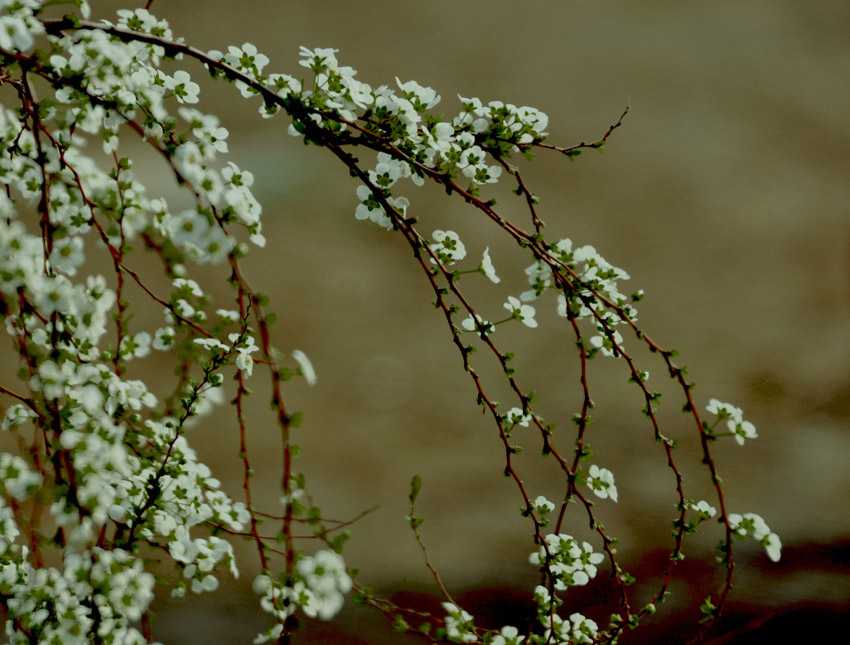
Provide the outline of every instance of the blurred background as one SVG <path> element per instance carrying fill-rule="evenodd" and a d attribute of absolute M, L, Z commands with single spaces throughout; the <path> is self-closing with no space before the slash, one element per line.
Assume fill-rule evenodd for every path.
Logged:
<path fill-rule="evenodd" d="M 850 3 L 840 0 L 746 2 L 470 0 L 464 2 L 159 0 L 151 9 L 196 48 L 221 50 L 250 41 L 272 60 L 266 72 L 307 73 L 297 65 L 299 46 L 339 48 L 338 58 L 374 86 L 412 79 L 444 97 L 436 110 L 453 116 L 460 108 L 457 94 L 538 107 L 550 116 L 550 143 L 565 145 L 599 138 L 629 105 L 631 111 L 601 154 L 588 152 L 573 162 L 543 150 L 522 172 L 540 200 L 550 240 L 569 237 L 578 245 L 593 244 L 604 257 L 633 276 L 622 291 L 646 290 L 639 321 L 655 342 L 680 351 L 702 407 L 713 397 L 741 406 L 760 435 L 742 447 L 729 440 L 714 449 L 731 512 L 758 512 L 783 539 L 783 559 L 774 565 L 755 542 L 739 542 L 737 580 L 715 642 L 766 642 L 804 628 L 808 636 L 847 626 L 850 601 L 850 216 Z M 355 525 L 344 555 L 361 580 L 397 602 L 435 609 L 439 595 L 404 519 L 411 475 L 424 478 L 419 507 L 428 553 L 453 595 L 486 625 L 520 624 L 538 576 L 528 562 L 531 525 L 519 516 L 520 496 L 503 474 L 504 456 L 491 419 L 481 416 L 441 313 L 430 306 L 431 291 L 401 237 L 354 219 L 356 183 L 329 154 L 287 136 L 284 118 L 267 121 L 229 85 L 204 82 L 200 109 L 219 115 L 231 134 L 231 158 L 254 174 L 269 244 L 246 263 L 255 287 L 268 293 L 278 318 L 274 342 L 287 356 L 297 347 L 311 358 L 320 379 L 313 389 L 298 380 L 286 388 L 287 405 L 306 414 L 296 437 L 310 493 L 330 518 L 346 519 L 379 505 Z M 598 463 L 615 472 L 621 499 L 595 506 L 610 533 L 620 537 L 623 567 L 637 577 L 635 604 L 648 600 L 663 568 L 675 498 L 672 476 L 641 412 L 642 400 L 619 363 L 601 359 L 591 364 L 590 383 L 598 406 L 589 439 Z M 570 416 L 580 408 L 579 374 L 569 330 L 548 299 L 538 303 L 538 330 L 513 325 L 495 336 L 502 349 L 516 351 L 520 382 L 540 395 L 539 414 L 560 425 L 562 450 L 572 446 Z M 482 216 L 433 187 L 400 186 L 424 232 L 447 227 L 461 232 L 472 264 L 488 246 L 502 284 L 469 277 L 462 285 L 497 320 L 505 297 L 524 291 L 527 257 Z M 249 642 L 266 622 L 249 587 L 257 571 L 256 555 L 244 548 L 240 580 L 204 597 L 158 601 L 155 634 L 166 643 Z M 711 561 L 720 532 L 711 523 L 684 550 L 688 558 L 665 611 L 620 642 L 681 642 L 697 620 L 693 609 L 721 580 Z M 677 453 L 694 499 L 711 494 L 678 393 L 666 385 L 662 363 L 625 340 L 664 397 L 666 431 L 684 442 Z M 278 509 L 279 443 L 260 378 L 256 378 L 250 447 L 261 505 Z M 299 643 L 416 643 L 393 631 L 380 615 L 349 605 L 332 624 L 305 625 Z M 192 430 L 194 445 L 235 495 L 241 490 L 236 423 L 223 411 Z M 562 482 L 532 436 L 515 433 L 526 449 L 519 463 L 531 493 L 558 499 Z M 598 585 L 573 597 L 573 606 L 605 624 L 609 612 L 603 571 Z M 496 189 L 504 216 L 528 229 L 521 202 Z M 168 185 L 168 174 L 153 161 L 139 171 Z M 586 537 L 586 520 L 568 515 L 567 532 Z M 95 15 L 110 18 L 116 3 L 94 2 Z M 492 392 L 512 407 L 498 379 Z M 492 374 L 480 352 L 481 373 Z M 204 71 L 188 67 L 200 83 Z"/>

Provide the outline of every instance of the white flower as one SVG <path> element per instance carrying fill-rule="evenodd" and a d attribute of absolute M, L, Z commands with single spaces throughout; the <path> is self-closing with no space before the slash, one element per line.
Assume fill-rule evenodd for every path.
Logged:
<path fill-rule="evenodd" d="M 595 464 L 590 466 L 588 473 L 588 479 L 587 484 L 591 489 L 595 495 L 601 498 L 609 498 L 616 502 L 618 501 L 618 493 L 614 481 L 613 473 L 609 470 L 604 468 L 600 468 Z"/>
<path fill-rule="evenodd" d="M 755 426 L 750 422 L 739 419 L 729 419 L 727 422 L 727 426 L 731 432 L 735 435 L 735 439 L 738 444 L 742 445 L 745 443 L 745 439 L 752 439 L 758 437 Z"/>
<path fill-rule="evenodd" d="M 254 181 L 254 177 L 252 173 L 246 170 L 241 170 L 234 162 L 228 162 L 228 165 L 221 172 L 222 178 L 226 184 L 238 187 L 249 187 L 253 185 Z"/>
<path fill-rule="evenodd" d="M 484 250 L 481 265 L 481 271 L 486 277 L 494 283 L 500 283 L 500 278 L 496 274 L 493 264 L 489 255 L 489 246 Z"/>
<path fill-rule="evenodd" d="M 123 338 L 121 345 L 121 352 L 126 358 L 135 357 L 139 358 L 147 355 L 150 351 L 151 341 L 151 335 L 147 332 L 141 332 L 132 336 L 127 336 Z"/>
<path fill-rule="evenodd" d="M 299 94 L 302 90 L 301 82 L 287 74 L 270 74 L 266 79 L 266 85 L 277 93 L 278 96 L 285 98 L 291 93 Z"/>
<path fill-rule="evenodd" d="M 197 103 L 200 89 L 199 85 L 191 80 L 190 74 L 183 70 L 176 71 L 172 80 L 166 82 L 176 98 L 181 103 Z"/>
<path fill-rule="evenodd" d="M 447 636 L 450 641 L 458 643 L 474 643 L 479 640 L 473 631 L 473 618 L 470 614 L 451 603 L 443 602 L 442 605 L 447 614 L 445 621 Z"/>
<path fill-rule="evenodd" d="M 218 349 L 226 352 L 230 350 L 230 347 L 221 341 L 215 338 L 196 338 L 193 342 L 204 347 L 209 350 Z"/>
<path fill-rule="evenodd" d="M 217 309 L 216 314 L 221 318 L 222 322 L 229 323 L 234 323 L 239 320 L 239 313 L 235 311 L 231 310 L 222 309 Z"/>
<path fill-rule="evenodd" d="M 712 506 L 705 500 L 702 500 L 697 503 L 691 503 L 688 508 L 697 512 L 699 516 L 705 519 L 708 519 L 712 517 L 717 513 L 716 509 Z"/>
<path fill-rule="evenodd" d="M 440 102 L 441 98 L 434 89 L 428 87 L 424 87 L 413 81 L 409 81 L 403 84 L 396 76 L 396 82 L 405 97 L 412 102 L 415 108 L 419 111 L 427 110 L 432 108 Z"/>
<path fill-rule="evenodd" d="M 48 360 L 41 363 L 38 367 L 38 374 L 30 380 L 30 386 L 36 390 L 40 389 L 46 399 L 55 399 L 64 395 L 65 391 L 65 385 L 69 378 L 70 373 L 74 371 L 73 364 L 69 361 L 63 362 L 61 367 L 53 361 Z"/>
<path fill-rule="evenodd" d="M 248 378 L 252 375 L 253 365 L 254 361 L 251 355 L 259 349 L 256 345 L 254 339 L 248 336 L 240 340 L 240 334 L 232 333 L 227 336 L 231 343 L 236 343 L 233 347 L 237 352 L 237 356 L 235 362 L 237 369 L 243 371 Z"/>
<path fill-rule="evenodd" d="M 15 404 L 8 407 L 2 422 L 0 425 L 4 430 L 21 424 L 36 416 L 37 414 L 22 404 Z"/>
<path fill-rule="evenodd" d="M 178 108 L 178 114 L 191 125 L 193 134 L 201 141 L 210 145 L 218 152 L 224 153 L 228 152 L 227 140 L 229 133 L 227 129 L 220 126 L 220 121 L 216 116 L 205 114 L 193 108 L 186 107 Z"/>
<path fill-rule="evenodd" d="M 556 614 L 541 616 L 540 621 L 545 627 L 544 638 L 546 643 L 572 643 L 570 635 L 570 624 L 569 620 L 563 619 Z"/>
<path fill-rule="evenodd" d="M 505 421 L 513 425 L 519 425 L 524 427 L 528 427 L 531 420 L 532 420 L 532 416 L 523 412 L 521 408 L 515 407 L 508 411 L 504 418 Z"/>
<path fill-rule="evenodd" d="M 581 613 L 572 613 L 569 618 L 572 627 L 571 636 L 571 642 L 576 643 L 593 643 L 598 633 L 598 625 L 592 620 L 585 618 Z"/>
<path fill-rule="evenodd" d="M 326 584 L 331 583 L 345 594 L 352 588 L 352 582 L 346 571 L 345 561 L 342 556 L 334 551 L 325 549 L 317 552 L 313 557 L 305 556 L 298 561 L 297 568 L 299 574 L 303 576 L 309 587 L 313 589 L 319 588 Z"/>
<path fill-rule="evenodd" d="M 471 315 L 462 321 L 461 326 L 468 331 L 477 331 L 486 335 L 492 334 L 495 330 L 495 326 L 491 322 L 484 319 L 476 313 L 475 318 Z M 479 329 L 479 324 L 483 329 Z"/>
<path fill-rule="evenodd" d="M 253 641 L 253 645 L 259 645 L 271 641 L 278 642 L 284 626 L 282 621 L 274 625 L 266 632 L 258 635 Z"/>
<path fill-rule="evenodd" d="M 339 66 L 335 54 L 340 50 L 329 48 L 316 48 L 311 50 L 301 45 L 300 52 L 303 60 L 299 61 L 300 65 L 311 69 L 317 73 L 324 69 L 336 70 Z"/>
<path fill-rule="evenodd" d="M 535 587 L 533 595 L 534 600 L 538 608 L 539 613 L 544 614 L 548 614 L 551 608 L 552 599 L 547 588 L 541 585 Z"/>
<path fill-rule="evenodd" d="M 604 356 L 614 356 L 614 342 L 618 347 L 622 347 L 623 339 L 622 335 L 617 330 L 611 330 L 610 338 L 608 334 L 602 333 L 591 338 L 589 343 L 594 347 L 599 348 L 601 352 Z"/>
<path fill-rule="evenodd" d="M 720 418 L 741 418 L 744 412 L 739 408 L 728 403 L 721 402 L 713 397 L 706 408 L 709 412 L 716 415 Z"/>
<path fill-rule="evenodd" d="M 0 490 L 21 502 L 41 485 L 43 478 L 40 473 L 32 472 L 24 459 L 18 456 L 7 453 L 0 453 Z"/>
<path fill-rule="evenodd" d="M 308 616 L 317 616 L 323 620 L 330 620 L 342 607 L 344 600 L 344 594 L 350 591 L 353 583 L 346 570 L 345 563 L 341 555 L 331 550 L 320 550 L 313 556 L 305 556 L 300 559 L 296 566 L 298 572 L 302 577 L 309 591 L 308 602 L 303 604 L 302 608 Z"/>
<path fill-rule="evenodd" d="M 308 357 L 300 350 L 293 350 L 292 355 L 293 359 L 295 359 L 299 366 L 299 371 L 304 378 L 308 385 L 312 386 L 316 384 L 317 378 L 312 364 Z"/>
<path fill-rule="evenodd" d="M 551 512 L 555 508 L 555 504 L 550 501 L 544 496 L 538 496 L 533 502 L 534 507 L 541 515 L 545 515 Z"/>
<path fill-rule="evenodd" d="M 207 575 L 201 579 L 196 578 L 192 580 L 192 592 L 199 594 L 205 591 L 213 591 L 218 588 L 219 582 L 213 575 Z"/>
<path fill-rule="evenodd" d="M 534 317 L 535 315 L 535 309 L 530 305 L 522 304 L 519 299 L 509 295 L 507 302 L 504 304 L 504 308 L 511 312 L 512 317 L 520 321 L 527 326 L 534 329 L 538 324 Z"/>
<path fill-rule="evenodd" d="M 70 301 L 72 293 L 72 283 L 62 274 L 49 275 L 37 274 L 30 277 L 29 286 L 35 295 L 36 304 L 43 315 L 47 315 L 55 311 L 61 313 L 67 312 L 70 307 Z"/>
<path fill-rule="evenodd" d="M 781 556 L 781 542 L 779 536 L 775 533 L 769 533 L 761 542 L 765 548 L 768 556 L 773 562 L 779 561 Z"/>
<path fill-rule="evenodd" d="M 76 274 L 76 269 L 83 264 L 85 257 L 83 246 L 83 241 L 81 237 L 75 236 L 55 241 L 49 259 L 51 265 L 55 269 L 72 276 Z"/>
<path fill-rule="evenodd" d="M 503 626 L 500 631 L 499 634 L 495 636 L 491 642 L 494 645 L 520 645 L 525 642 L 525 638 L 519 635 L 519 632 L 517 628 L 512 626 Z"/>
<path fill-rule="evenodd" d="M 601 553 L 595 553 L 590 543 L 584 541 L 577 556 L 583 567 L 584 572 L 592 579 L 596 576 L 597 570 L 596 565 L 600 564 L 604 559 L 604 555 Z"/>
<path fill-rule="evenodd" d="M 44 29 L 40 21 L 30 18 L 26 19 L 16 16 L 0 16 L 0 48 L 8 51 L 13 50 L 25 52 L 31 48 L 34 43 L 34 36 L 44 33 Z"/>
<path fill-rule="evenodd" d="M 740 514 L 732 513 L 728 517 L 731 528 L 739 535 L 744 536 L 750 534 L 758 540 L 765 536 L 770 532 L 768 527 L 761 516 L 751 513 Z"/>
<path fill-rule="evenodd" d="M 230 45 L 228 52 L 225 56 L 225 60 L 239 69 L 250 73 L 256 71 L 256 74 L 260 74 L 262 70 L 269 62 L 268 57 L 261 53 L 258 53 L 257 47 L 249 43 L 244 43 L 241 49 Z"/>
<path fill-rule="evenodd" d="M 435 230 L 432 234 L 433 241 L 435 242 L 429 245 L 430 250 L 436 255 L 438 260 L 446 265 L 451 265 L 462 259 L 466 256 L 465 246 L 455 231 L 449 231 Z M 435 262 L 432 257 L 431 263 Z"/>
<path fill-rule="evenodd" d="M 523 106 L 516 109 L 518 119 L 524 124 L 529 126 L 539 136 L 545 136 L 544 131 L 548 124 L 549 118 L 546 114 L 536 108 L 527 106 Z"/>

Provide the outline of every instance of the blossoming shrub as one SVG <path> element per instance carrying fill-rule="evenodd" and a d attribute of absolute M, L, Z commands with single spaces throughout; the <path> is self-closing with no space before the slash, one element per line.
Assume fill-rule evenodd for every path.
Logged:
<path fill-rule="evenodd" d="M 396 627 L 438 642 L 509 644 L 613 642 L 661 605 L 686 537 L 711 518 L 720 521 L 719 559 L 727 574 L 717 596 L 702 606 L 708 620 L 718 616 L 732 584 L 734 538 L 754 538 L 777 561 L 782 545 L 759 515 L 728 511 L 711 448 L 716 440 L 731 436 L 740 444 L 758 435 L 738 407 L 710 399 L 705 418 L 673 350 L 663 349 L 638 327 L 636 305 L 644 292 L 622 293 L 628 274 L 605 260 L 593 247 L 545 237 L 538 201 L 511 159 L 543 150 L 574 158 L 585 150 L 602 148 L 623 117 L 595 142 L 562 147 L 546 143 L 547 115 L 534 108 L 463 97 L 440 113 L 437 91 L 410 81 L 372 87 L 336 59 L 336 49 L 301 49 L 299 64 L 290 74 L 265 71 L 270 60 L 250 44 L 205 53 L 184 42 L 146 8 L 121 9 L 111 21 L 92 21 L 86 0 L 67 2 L 64 17 L 43 0 L 0 0 L 0 311 L 8 338 L 4 362 L 18 362 L 17 379 L 1 385 L 3 430 L 19 450 L 0 454 L 0 594 L 10 643 L 152 643 L 149 615 L 156 561 L 167 559 L 176 575 L 162 582 L 176 595 L 214 591 L 224 575 L 237 575 L 233 539 L 253 541 L 262 568 L 253 585 L 270 623 L 254 642 L 290 642 L 299 614 L 326 620 L 338 613 L 348 593 L 390 616 Z M 305 477 L 293 469 L 295 431 L 301 417 L 285 406 L 285 383 L 294 377 L 317 383 L 311 363 L 301 350 L 285 356 L 274 348 L 267 298 L 251 286 L 239 262 L 249 251 L 263 253 L 261 206 L 252 193 L 253 175 L 226 158 L 228 133 L 216 117 L 199 111 L 198 73 L 212 74 L 258 105 L 262 116 L 282 120 L 293 137 L 326 150 L 358 181 L 352 215 L 404 238 L 433 294 L 452 341 L 505 450 L 504 473 L 515 482 L 529 526 L 529 548 L 521 556 L 540 571 L 540 585 L 529 592 L 538 611 L 534 623 L 487 630 L 454 601 L 427 558 L 415 506 L 422 479 L 413 477 L 408 521 L 444 598 L 444 614 L 430 617 L 388 603 L 356 583 L 342 555 L 346 522 L 331 522 L 308 500 Z M 596 461 L 588 443 L 592 404 L 587 365 L 598 356 L 619 360 L 644 401 L 643 412 L 675 478 L 677 499 L 670 563 L 652 600 L 638 608 L 627 587 L 633 580 L 618 564 L 614 539 L 599 520 L 599 510 L 619 501 L 615 474 Z M 542 419 L 508 352 L 497 345 L 498 327 L 520 324 L 532 329 L 547 312 L 559 318 L 575 346 L 582 399 L 571 430 Z M 510 238 L 528 254 L 527 291 L 505 295 L 504 310 L 481 312 L 461 291 L 462 280 L 501 282 L 488 249 L 473 254 L 454 230 L 427 230 L 402 192 L 407 183 L 432 185 L 466 202 L 486 226 Z M 625 345 L 628 336 L 653 352 L 678 388 L 715 492 L 713 501 L 690 499 L 674 456 L 675 441 L 662 432 L 657 412 L 659 397 Z M 268 378 L 282 440 L 281 507 L 263 510 L 254 504 L 244 413 L 256 367 Z M 227 400 L 240 441 L 244 475 L 242 499 L 223 493 L 213 472 L 198 459 L 185 434 L 194 419 Z M 554 501 L 527 489 L 513 457 L 521 450 L 511 435 L 518 425 L 536 432 L 542 454 L 562 475 L 565 493 Z M 142 185 L 121 149 L 124 137 L 138 138 L 155 150 L 192 203 L 188 208 L 171 208 L 156 187 Z M 571 610 L 571 598 L 603 571 L 621 596 L 605 624 Z M 156 351 L 174 364 L 176 379 L 170 393 L 156 395 L 151 385 L 134 377 L 133 362 Z M 494 356 L 513 399 L 504 405 L 494 400 L 472 357 L 479 350 Z M 233 298 L 216 306 L 196 278 L 207 265 L 226 265 Z M 506 219 L 486 191 L 498 181 L 508 181 L 529 215 L 526 223 Z M 156 289 L 139 274 L 138 247 L 157 255 L 169 288 Z M 595 535 L 595 545 L 569 535 L 568 507 L 582 509 Z M 144 306 L 161 309 L 161 325 L 141 329 L 131 317 Z M 324 544 L 308 552 L 295 535 L 306 531 Z M 96 255 L 108 260 L 107 276 L 92 269 Z M 357 149 L 374 151 L 374 166 L 354 156 Z M 177 71 L 167 72 L 163 62 L 176 60 Z"/>

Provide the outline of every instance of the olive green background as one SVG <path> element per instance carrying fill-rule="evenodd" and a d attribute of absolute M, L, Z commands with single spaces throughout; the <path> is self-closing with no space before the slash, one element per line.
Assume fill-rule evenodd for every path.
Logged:
<path fill-rule="evenodd" d="M 522 172 L 541 199 L 540 211 L 552 240 L 566 236 L 589 245 L 633 276 L 622 290 L 645 289 L 639 321 L 656 342 L 680 350 L 702 407 L 713 397 L 739 404 L 760 434 L 742 448 L 729 439 L 715 448 L 731 512 L 759 512 L 784 541 L 786 559 L 774 566 L 755 543 L 740 543 L 741 575 L 730 601 L 766 617 L 812 601 L 840 609 L 850 594 L 846 568 L 835 574 L 805 555 L 818 545 L 840 544 L 850 538 L 850 390 L 850 219 L 848 215 L 850 164 L 850 4 L 845 1 L 491 1 L 245 2 L 157 0 L 151 8 L 191 44 L 207 50 L 252 42 L 273 61 L 266 69 L 302 76 L 297 47 L 331 47 L 372 86 L 414 79 L 443 95 L 436 112 L 457 113 L 457 94 L 538 107 L 550 116 L 550 142 L 567 145 L 601 136 L 628 104 L 632 110 L 601 154 L 588 152 L 573 162 L 543 150 Z M 254 251 L 246 266 L 254 286 L 268 293 L 278 317 L 274 343 L 286 354 L 299 347 L 313 360 L 319 379 L 314 389 L 295 381 L 284 391 L 289 407 L 305 411 L 304 426 L 295 433 L 309 490 L 330 517 L 346 519 L 376 504 L 380 507 L 356 524 L 345 555 L 362 580 L 387 595 L 405 587 L 437 595 L 403 517 L 411 475 L 422 474 L 423 538 L 449 590 L 532 588 L 530 524 L 519 516 L 520 496 L 503 475 L 504 457 L 492 420 L 482 416 L 441 314 L 428 304 L 433 295 L 401 237 L 354 219 L 355 182 L 331 155 L 288 136 L 284 116 L 267 121 L 231 86 L 203 81 L 201 109 L 217 114 L 231 131 L 232 158 L 256 175 L 255 192 L 263 204 L 268 247 Z M 600 501 L 596 507 L 609 530 L 621 538 L 620 553 L 628 569 L 643 570 L 645 554 L 660 543 L 667 549 L 675 499 L 671 474 L 640 410 L 641 400 L 621 364 L 600 358 L 591 365 L 590 377 L 598 407 L 590 439 L 599 463 L 615 471 L 620 503 Z M 580 393 L 570 331 L 547 299 L 538 303 L 539 329 L 500 328 L 494 339 L 516 352 L 520 382 L 541 393 L 540 414 L 560 425 L 560 444 L 567 452 Z M 425 233 L 442 227 L 461 231 L 472 262 L 487 245 L 503 282 L 495 286 L 473 276 L 463 281 L 488 317 L 499 318 L 504 297 L 524 291 L 527 257 L 482 216 L 434 186 L 399 185 Z M 250 590 L 258 559 L 245 547 L 239 581 L 201 599 L 159 600 L 157 637 L 169 643 L 248 642 L 264 623 Z M 256 370 L 250 442 L 257 494 L 268 509 L 276 509 L 280 473 L 279 438 L 268 409 L 262 371 Z M 695 497 L 709 494 L 707 473 L 699 468 L 694 432 L 657 358 L 636 350 L 636 358 L 664 394 L 668 433 L 684 440 L 678 455 Z M 242 482 L 235 422 L 224 408 L 192 430 L 194 443 L 236 495 Z M 349 608 L 335 626 L 317 626 L 299 642 L 406 643 L 371 613 Z M 553 464 L 539 460 L 539 443 L 527 429 L 514 434 L 526 450 L 519 462 L 531 492 L 556 499 L 563 489 Z M 685 553 L 709 560 L 720 532 L 711 524 Z M 528 229 L 528 218 L 517 198 L 496 190 L 504 215 Z M 168 174 L 151 159 L 139 172 L 167 186 Z M 698 602 L 709 591 L 679 585 L 673 591 Z M 575 512 L 566 531 L 586 536 L 586 522 Z M 94 3 L 95 14 L 106 17 L 121 3 Z M 494 397 L 514 406 L 497 378 Z M 186 66 L 200 83 L 205 72 L 191 61 Z M 482 373 L 493 375 L 481 352 Z"/>

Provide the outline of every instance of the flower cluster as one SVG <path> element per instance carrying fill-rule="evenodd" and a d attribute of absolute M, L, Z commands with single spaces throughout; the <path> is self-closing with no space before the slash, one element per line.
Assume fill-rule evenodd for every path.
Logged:
<path fill-rule="evenodd" d="M 529 556 L 530 563 L 538 566 L 553 577 L 555 590 L 563 591 L 572 586 L 582 586 L 595 577 L 597 572 L 596 565 L 602 562 L 604 558 L 602 554 L 594 552 L 591 545 L 586 541 L 581 544 L 570 535 L 562 534 L 550 534 L 545 537 L 545 541 L 538 550 Z"/>
<path fill-rule="evenodd" d="M 0 453 L 0 492 L 19 501 L 26 499 L 40 487 L 43 481 L 43 477 L 40 473 L 31 471 L 26 461 L 21 457 L 7 453 Z"/>
<path fill-rule="evenodd" d="M 437 230 L 432 233 L 433 242 L 429 247 L 439 261 L 445 266 L 449 266 L 466 257 L 466 249 L 456 232 Z"/>
<path fill-rule="evenodd" d="M 169 553 L 176 562 L 183 566 L 183 578 L 191 581 L 191 590 L 195 593 L 201 593 L 205 591 L 213 591 L 218 588 L 218 579 L 212 574 L 215 567 L 222 563 L 228 565 L 235 578 L 239 576 L 236 567 L 231 543 L 216 537 L 190 539 L 184 532 L 182 539 L 174 539 L 169 545 Z M 172 594 L 176 596 L 184 595 L 185 589 L 182 584 L 175 588 Z M 241 522 L 234 522 L 232 517 L 230 525 L 240 526 Z"/>
<path fill-rule="evenodd" d="M 730 434 L 734 436 L 737 443 L 743 446 L 746 439 L 752 439 L 758 437 L 755 426 L 750 422 L 743 419 L 743 411 L 739 408 L 728 403 L 722 402 L 716 399 L 711 399 L 706 409 L 711 413 L 717 416 L 718 422 L 725 419 Z"/>
<path fill-rule="evenodd" d="M 474 621 L 473 617 L 466 611 L 449 602 L 441 603 L 446 613 L 445 622 L 446 637 L 450 642 L 457 643 L 475 643 L 480 641 L 475 632 Z"/>
<path fill-rule="evenodd" d="M 299 608 L 308 616 L 328 620 L 334 616 L 342 607 L 345 594 L 352 589 L 352 581 L 347 572 L 344 560 L 340 554 L 330 550 L 320 550 L 313 556 L 302 555 L 298 561 L 294 577 L 274 579 L 265 571 L 255 579 L 253 586 L 256 593 L 261 596 L 261 606 L 274 620 L 274 624 L 264 633 L 259 635 L 254 642 L 261 643 L 277 639 L 282 632 L 285 619 Z"/>
<path fill-rule="evenodd" d="M 385 138 L 403 155 L 403 159 L 379 152 L 376 168 L 368 172 L 369 186 L 360 186 L 356 192 L 360 202 L 356 211 L 357 219 L 369 219 L 389 229 L 393 224 L 374 193 L 404 217 L 408 204 L 406 199 L 392 196 L 392 187 L 399 179 L 408 178 L 421 185 L 425 171 L 468 179 L 470 193 L 476 194 L 479 186 L 498 182 L 503 170 L 501 165 L 488 161 L 488 156 L 497 160 L 519 151 L 525 151 L 545 138 L 549 117 L 535 108 L 492 101 L 485 105 L 479 99 L 459 97 L 463 111 L 447 121 L 428 112 L 442 100 L 435 90 L 412 81 L 402 82 L 396 78 L 397 91 L 385 85 L 374 88 L 356 78 L 356 70 L 339 64 L 335 49 L 309 49 L 302 46 L 300 64 L 314 73 L 311 89 L 292 78 L 261 78 L 262 65 L 256 65 L 256 55 L 240 55 L 238 50 L 220 58 L 286 96 L 295 98 L 308 110 L 310 123 L 295 122 L 290 130 L 291 134 L 308 136 L 311 125 L 327 130 L 342 131 L 352 128 L 359 117 L 365 123 L 355 126 Z"/>
<path fill-rule="evenodd" d="M 0 566 L 0 587 L 7 613 L 6 633 L 12 643 L 41 642 L 80 644 L 91 642 L 88 634 L 94 635 L 100 642 L 121 645 L 146 642 L 143 636 L 131 623 L 139 620 L 153 598 L 154 576 L 144 570 L 144 561 L 125 550 L 94 548 L 66 555 L 63 568 L 33 567 L 28 560 L 28 548 L 22 547 L 15 553 L 4 552 Z"/>
<path fill-rule="evenodd" d="M 630 279 L 628 273 L 606 261 L 593 246 L 588 245 L 574 249 L 572 241 L 566 237 L 550 246 L 547 257 L 540 259 L 525 269 L 530 288 L 521 294 L 520 299 L 525 302 L 534 301 L 550 289 L 558 291 L 557 315 L 579 319 L 588 319 L 593 323 L 596 333 L 590 340 L 590 345 L 606 356 L 617 356 L 624 340 L 615 327 L 629 320 L 633 322 L 637 320 L 637 311 L 626 296 L 619 291 L 618 281 Z M 620 309 L 623 317 L 599 299 L 601 297 Z"/>
<path fill-rule="evenodd" d="M 595 643 L 598 635 L 598 626 L 595 621 L 587 618 L 576 611 L 567 619 L 562 618 L 556 614 L 545 618 L 546 630 L 544 634 L 544 642 L 571 644 Z"/>
<path fill-rule="evenodd" d="M 563 618 L 555 612 L 561 601 L 556 597 L 552 597 L 545 586 L 536 586 L 534 593 L 534 600 L 537 607 L 538 620 L 544 630 L 542 636 L 533 635 L 529 637 L 528 643 L 553 643 L 575 645 L 595 642 L 600 633 L 596 622 L 577 612 L 571 613 L 568 619 Z"/>
<path fill-rule="evenodd" d="M 332 618 L 342 607 L 344 595 L 350 591 L 352 586 L 352 581 L 347 572 L 343 556 L 331 550 L 320 550 L 313 556 L 302 556 L 297 565 L 297 571 L 304 581 L 310 596 L 309 602 L 302 607 L 308 616 L 318 616 L 325 620 Z"/>
<path fill-rule="evenodd" d="M 254 177 L 232 163 L 217 166 L 218 154 L 227 152 L 227 132 L 215 118 L 185 105 L 197 103 L 199 87 L 184 69 L 168 74 L 160 68 L 164 48 L 141 40 L 126 41 L 97 28 L 50 32 L 37 18 L 43 2 L 18 0 L 0 5 L 0 42 L 4 80 L 14 78 L 23 101 L 19 112 L 0 107 L 0 311 L 6 331 L 20 355 L 24 391 L 18 403 L 4 408 L 2 429 L 18 433 L 29 423 L 47 440 L 51 460 L 35 458 L 37 445 L 20 456 L 0 452 L 0 562 L 8 637 L 13 642 L 89 642 L 89 631 L 97 632 L 100 642 L 144 642 L 131 624 L 148 610 L 154 582 L 137 553 L 140 541 L 169 553 L 182 578 L 175 582 L 174 593 L 211 591 L 219 585 L 215 570 L 224 567 L 237 574 L 231 543 L 219 537 L 197 535 L 202 526 L 241 532 L 250 517 L 247 507 L 226 495 L 208 467 L 199 462 L 184 433 L 194 419 L 221 399 L 221 370 L 232 357 L 237 369 L 249 376 L 257 346 L 238 316 L 226 318 L 206 336 L 195 339 L 211 298 L 186 273 L 186 263 L 221 263 L 242 247 L 232 227 L 245 229 L 251 242 L 262 244 L 259 204 L 249 191 Z M 174 288 L 169 295 L 158 296 L 142 285 L 164 310 L 164 327 L 131 330 L 123 281 L 137 275 L 129 268 L 130 244 L 136 240 L 161 253 Z M 118 157 L 119 130 L 129 123 L 168 159 L 196 206 L 173 213 L 161 198 L 149 199 L 129 160 Z M 173 397 L 161 402 L 143 381 L 128 377 L 129 363 L 179 345 L 188 365 L 202 365 L 202 374 L 186 374 Z M 17 545 L 19 516 L 7 499 L 26 504 L 48 498 L 49 521 L 58 531 L 56 541 L 41 538 L 33 526 L 30 549 Z M 117 27 L 177 41 L 167 26 L 144 9 L 119 11 Z M 105 247 L 120 277 L 116 286 L 86 266 L 86 253 Z M 28 52 L 41 34 L 49 41 L 49 55 L 32 57 L 25 72 L 7 52 Z M 57 89 L 52 99 L 39 104 L 26 83 L 27 75 L 39 75 Z M 53 543 L 63 546 L 58 568 L 33 565 Z M 88 137 L 99 137 L 109 158 L 84 153 Z M 215 340 L 219 345 L 206 357 L 194 340 Z M 304 378 L 315 378 L 301 354 Z M 41 212 L 41 224 L 30 222 L 33 211 Z M 175 103 L 177 119 L 168 109 Z"/>
<path fill-rule="evenodd" d="M 27 52 L 33 47 L 36 37 L 44 33 L 44 28 L 41 22 L 34 16 L 34 12 L 40 9 L 41 2 L 37 0 L 4 0 L 0 4 L 0 11 L 4 11 L 0 18 L 0 49 L 10 51 Z"/>
<path fill-rule="evenodd" d="M 769 558 L 774 562 L 780 561 L 781 553 L 781 541 L 778 535 L 772 532 L 761 516 L 753 513 L 744 513 L 743 515 L 739 514 L 729 514 L 729 520 L 730 526 L 737 537 L 748 537 L 757 541 L 764 547 Z"/>

